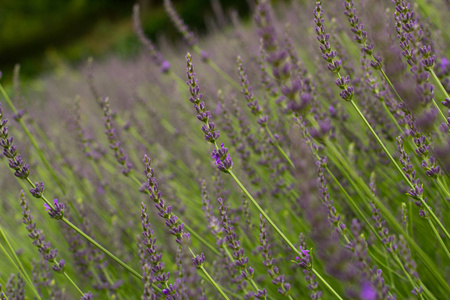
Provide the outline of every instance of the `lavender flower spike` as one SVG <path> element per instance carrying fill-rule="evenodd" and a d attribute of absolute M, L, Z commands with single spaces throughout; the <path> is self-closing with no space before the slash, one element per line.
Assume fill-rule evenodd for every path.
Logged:
<path fill-rule="evenodd" d="M 44 203 L 45 211 L 48 211 L 49 216 L 54 219 L 59 220 L 63 218 L 64 216 L 64 210 L 65 206 L 63 203 L 59 203 L 57 199 L 54 199 L 54 204 L 55 208 L 51 208 L 47 203 Z"/>
<path fill-rule="evenodd" d="M 0 105 L 0 146 L 3 147 L 3 155 L 8 158 L 9 166 L 11 169 L 15 170 L 14 175 L 21 179 L 27 179 L 29 175 L 30 170 L 29 169 L 29 165 L 24 162 L 21 158 L 21 155 L 17 153 L 17 148 L 13 142 L 13 137 L 8 137 L 9 132 L 8 127 L 6 127 L 8 120 L 3 118 L 3 113 Z"/>
<path fill-rule="evenodd" d="M 194 104 L 194 107 L 197 113 L 197 119 L 204 123 L 202 130 L 205 135 L 205 140 L 215 145 L 215 148 L 212 153 L 212 157 L 215 159 L 215 163 L 218 169 L 227 174 L 232 168 L 233 163 L 227 148 L 226 149 L 222 143 L 220 149 L 217 145 L 217 140 L 220 136 L 220 132 L 215 130 L 215 125 L 211 120 L 211 115 L 210 111 L 207 111 L 205 104 L 202 100 L 202 94 L 200 93 L 200 89 L 198 85 L 198 81 L 195 77 L 195 74 L 192 63 L 192 55 L 188 52 L 186 56 L 187 64 L 187 76 L 188 80 L 186 82 L 189 87 L 191 97 L 189 98 L 190 102 Z"/>

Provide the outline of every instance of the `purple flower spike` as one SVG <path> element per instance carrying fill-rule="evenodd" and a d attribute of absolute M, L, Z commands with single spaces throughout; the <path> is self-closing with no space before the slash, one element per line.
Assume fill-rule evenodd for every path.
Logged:
<path fill-rule="evenodd" d="M 54 199 L 54 204 L 55 208 L 51 208 L 47 203 L 44 203 L 45 211 L 48 211 L 49 216 L 54 219 L 59 220 L 63 218 L 64 216 L 64 211 L 65 205 L 61 203 L 59 203 L 57 199 Z"/>
<path fill-rule="evenodd" d="M 44 190 L 44 186 L 43 182 L 36 182 L 35 185 L 35 187 L 30 189 L 30 193 L 35 197 L 37 198 L 41 198 L 43 194 Z"/>
<path fill-rule="evenodd" d="M 196 257 L 192 259 L 192 261 L 193 265 L 197 268 L 201 268 L 202 267 L 205 260 L 205 256 L 204 253 L 201 253 L 201 255 L 196 255 Z"/>
<path fill-rule="evenodd" d="M 80 299 L 81 300 L 89 300 L 93 299 L 93 296 L 91 292 L 89 290 L 89 292 L 84 294 Z"/>

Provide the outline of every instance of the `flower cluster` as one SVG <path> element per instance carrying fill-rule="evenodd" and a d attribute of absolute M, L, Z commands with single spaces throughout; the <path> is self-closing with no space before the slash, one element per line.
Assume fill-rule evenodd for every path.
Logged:
<path fill-rule="evenodd" d="M 258 117 L 258 123 L 262 126 L 266 126 L 268 119 L 268 115 L 262 115 L 262 109 L 258 102 L 253 95 L 252 88 L 249 83 L 247 74 L 244 68 L 241 57 L 239 55 L 237 59 L 238 65 L 238 70 L 242 88 L 242 93 L 247 101 L 247 105 L 251 110 L 252 114 Z"/>
<path fill-rule="evenodd" d="M 164 59 L 160 51 L 158 51 L 156 47 L 151 40 L 146 37 L 141 25 L 139 13 L 140 13 L 139 4 L 136 3 L 133 7 L 133 28 L 135 33 L 150 55 L 153 61 L 160 69 L 161 73 L 168 73 L 170 70 L 170 63 Z"/>
<path fill-rule="evenodd" d="M 39 251 L 43 258 L 49 262 L 54 264 L 53 270 L 58 273 L 63 273 L 65 269 L 65 261 L 63 260 L 56 261 L 57 254 L 58 252 L 56 248 L 51 248 L 50 242 L 46 242 L 44 234 L 40 229 L 37 229 L 36 224 L 33 220 L 33 217 L 30 212 L 27 201 L 25 199 L 25 194 L 22 190 L 20 195 L 21 201 L 20 206 L 21 204 L 23 218 L 23 222 L 26 226 L 27 231 L 29 232 L 29 236 L 33 241 L 33 245 L 37 247 Z"/>
<path fill-rule="evenodd" d="M 413 188 L 408 191 L 408 195 L 415 199 L 414 203 L 419 207 L 419 215 L 424 218 L 427 217 L 427 213 L 423 208 L 423 204 L 420 200 L 422 197 L 426 203 L 428 198 L 423 197 L 423 184 L 420 183 L 420 179 L 416 177 L 416 172 L 413 168 L 413 164 L 411 163 L 409 155 L 405 151 L 403 143 L 403 139 L 399 136 L 397 139 L 398 151 L 400 154 L 400 161 L 403 167 L 402 169 L 409 181 L 413 184 Z"/>
<path fill-rule="evenodd" d="M 182 35 L 189 46 L 193 46 L 197 44 L 197 40 L 193 32 L 189 30 L 189 29 L 185 24 L 183 20 L 177 13 L 173 5 L 171 0 L 164 0 L 164 7 L 169 17 L 175 26 L 176 28 Z"/>
<path fill-rule="evenodd" d="M 110 144 L 110 148 L 114 151 L 114 155 L 116 159 L 122 166 L 122 173 L 127 176 L 131 171 L 133 166 L 131 162 L 129 161 L 128 157 L 125 153 L 124 149 L 121 147 L 121 143 L 118 138 L 114 127 L 112 115 L 110 109 L 109 102 L 109 98 L 104 98 L 102 104 L 104 115 L 104 125 L 106 130 L 105 133 L 107 137 Z"/>
<path fill-rule="evenodd" d="M 288 282 L 285 281 L 285 275 L 280 273 L 280 271 L 278 267 L 274 265 L 275 261 L 272 254 L 271 246 L 268 239 L 268 235 L 265 220 L 260 213 L 260 238 L 259 236 L 260 245 L 259 249 L 264 260 L 263 263 L 266 267 L 268 272 L 272 279 L 272 283 L 278 286 L 278 292 L 283 295 L 288 296 L 291 286 Z"/>
<path fill-rule="evenodd" d="M 327 68 L 333 73 L 338 74 L 339 78 L 334 83 L 342 90 L 340 93 L 341 98 L 347 101 L 353 100 L 354 89 L 351 85 L 349 76 L 341 77 L 339 74 L 340 68 L 341 70 L 342 61 L 337 58 L 337 51 L 332 49 L 330 42 L 330 35 L 325 32 L 324 20 L 323 15 L 323 9 L 320 1 L 316 1 L 316 4 L 314 12 L 314 16 L 315 28 L 318 42 L 321 43 L 319 47 L 322 53 L 322 57 L 327 63 L 328 61 Z"/>
<path fill-rule="evenodd" d="M 0 105 L 0 146 L 3 147 L 3 155 L 8 158 L 9 163 L 9 167 L 15 171 L 14 174 L 17 177 L 23 179 L 27 179 L 30 172 L 29 165 L 22 160 L 21 155 L 17 153 L 17 148 L 12 141 L 14 141 L 13 137 L 8 137 L 9 131 L 7 125 L 8 120 L 3 118 L 3 111 Z"/>
<path fill-rule="evenodd" d="M 46 203 L 44 203 L 45 210 L 48 211 L 49 216 L 54 219 L 59 220 L 63 218 L 64 216 L 64 210 L 65 206 L 63 203 L 59 203 L 57 199 L 54 199 L 54 206 L 53 208 L 51 207 Z"/>
<path fill-rule="evenodd" d="M 158 211 L 158 215 L 166 220 L 165 223 L 168 228 L 170 233 L 176 237 L 176 243 L 181 244 L 185 241 L 190 241 L 190 234 L 184 230 L 184 224 L 180 221 L 176 215 L 172 213 L 172 206 L 166 204 L 162 197 L 161 191 L 159 190 L 157 181 L 154 174 L 154 169 L 150 167 L 151 161 L 149 157 L 145 155 L 143 162 L 145 166 L 145 172 L 147 179 L 147 183 L 146 188 L 149 194 L 151 199 L 155 202 L 155 206 Z"/>
<path fill-rule="evenodd" d="M 201 101 L 202 97 L 198 83 L 198 81 L 195 77 L 195 74 L 192 63 L 192 57 L 190 53 L 187 53 L 186 57 L 187 63 L 187 75 L 188 81 L 186 82 L 189 87 L 191 97 L 189 98 L 190 102 L 194 104 L 194 107 L 197 113 L 197 119 L 204 123 L 202 130 L 205 135 L 205 140 L 208 141 L 216 146 L 212 153 L 212 158 L 214 158 L 217 167 L 221 172 L 227 173 L 231 170 L 233 163 L 231 158 L 228 152 L 228 148 L 225 148 L 223 144 L 221 144 L 221 148 L 217 147 L 217 140 L 220 136 L 220 132 L 215 130 L 215 123 L 210 122 L 211 114 L 206 108 L 205 103 Z"/>

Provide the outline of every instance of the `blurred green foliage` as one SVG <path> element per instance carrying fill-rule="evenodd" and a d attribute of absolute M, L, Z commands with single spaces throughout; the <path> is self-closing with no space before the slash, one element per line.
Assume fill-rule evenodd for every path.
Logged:
<path fill-rule="evenodd" d="M 19 62 L 21 66 L 22 77 L 31 77 L 44 70 L 51 70 L 63 61 L 74 63 L 85 60 L 88 55 L 99 56 L 112 51 L 119 54 L 130 55 L 138 49 L 138 44 L 132 31 L 131 13 L 134 0 L 69 0 L 65 1 L 45 0 L 16 0 L 12 1 L 0 1 L 0 66 L 8 82 L 14 65 Z M 142 21 L 145 32 L 153 38 L 160 34 L 164 34 L 173 40 L 179 36 L 167 17 L 163 7 L 163 0 L 140 0 L 142 11 Z M 187 24 L 197 32 L 205 31 L 205 16 L 212 15 L 211 0 L 174 0 L 175 7 Z M 241 16 L 248 14 L 249 10 L 248 2 L 244 0 L 219 0 L 224 11 L 232 8 L 238 11 Z"/>

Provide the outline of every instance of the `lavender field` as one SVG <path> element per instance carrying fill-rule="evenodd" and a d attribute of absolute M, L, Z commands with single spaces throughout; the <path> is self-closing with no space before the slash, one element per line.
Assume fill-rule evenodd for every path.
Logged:
<path fill-rule="evenodd" d="M 164 0 L 165 11 L 180 34 L 177 43 L 150 40 L 142 30 L 139 5 L 129 14 L 142 49 L 139 55 L 126 59 L 112 55 L 100 60 L 87 59 L 80 67 L 64 67 L 21 85 L 20 70 L 16 68 L 12 85 L 0 85 L 0 143 L 2 147 L 0 193 L 0 299 L 364 299 L 450 299 L 450 62 L 447 58 L 450 39 L 449 0 L 286 1 L 272 6 L 269 0 L 254 1 L 251 19 L 239 19 L 236 12 L 225 12 L 215 5 L 216 19 L 209 21 L 207 36 L 200 36 L 187 27 L 170 0 Z"/>

